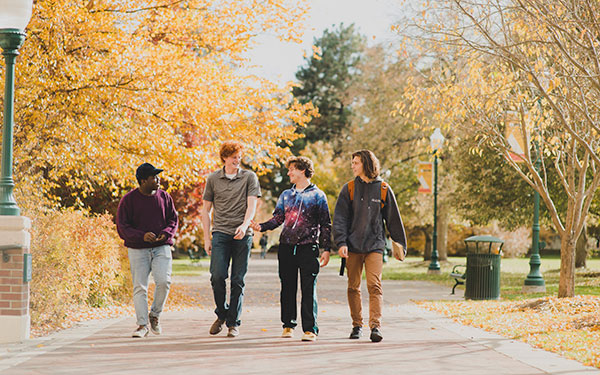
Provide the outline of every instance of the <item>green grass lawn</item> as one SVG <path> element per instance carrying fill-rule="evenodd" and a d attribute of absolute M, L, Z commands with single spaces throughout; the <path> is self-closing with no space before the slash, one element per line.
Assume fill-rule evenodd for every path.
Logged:
<path fill-rule="evenodd" d="M 558 289 L 560 261 L 559 257 L 543 257 L 541 271 L 546 284 L 547 293 L 540 293 L 526 294 L 521 292 L 524 281 L 529 271 L 529 258 L 502 258 L 501 263 L 501 299 L 515 300 L 548 296 L 556 296 Z M 384 264 L 383 273 L 383 279 L 402 280 L 419 280 L 430 281 L 447 286 L 450 292 L 455 280 L 449 277 L 452 267 L 457 264 L 466 264 L 466 257 L 451 257 L 448 262 L 441 262 L 441 274 L 427 274 L 429 261 L 425 262 L 421 257 L 408 257 L 403 263 L 392 258 Z M 587 259 L 587 270 L 577 270 L 575 294 L 600 295 L 600 258 Z M 173 260 L 173 274 L 177 276 L 197 276 L 209 272 L 209 258 L 205 258 L 194 264 L 187 258 L 182 258 Z M 332 255 L 328 268 L 332 267 L 338 270 L 340 265 L 340 258 Z M 464 284 L 456 288 L 461 294 L 464 289 Z"/>
<path fill-rule="evenodd" d="M 193 264 L 189 258 L 182 258 L 178 259 L 174 259 L 172 269 L 173 275 L 178 276 L 198 276 L 209 271 L 209 267 L 208 264 L 209 260 L 208 258 L 202 259 L 198 262 L 194 263 Z"/>
<path fill-rule="evenodd" d="M 501 298 L 512 300 L 550 296 L 556 295 L 558 290 L 560 262 L 559 257 L 546 257 L 541 260 L 541 271 L 546 284 L 546 293 L 525 294 L 520 291 L 529 271 L 529 258 L 506 258 L 501 260 Z M 422 258 L 408 257 L 403 263 L 392 259 L 384 265 L 383 274 L 383 279 L 406 280 L 425 280 L 447 285 L 450 289 L 454 284 L 454 279 L 450 278 L 449 274 L 453 266 L 457 264 L 466 264 L 466 257 L 451 257 L 448 262 L 441 262 L 441 274 L 427 274 L 429 262 L 424 262 Z M 577 270 L 575 294 L 600 295 L 600 258 L 587 259 L 587 268 L 583 270 Z M 464 286 L 457 286 L 458 290 Z"/>

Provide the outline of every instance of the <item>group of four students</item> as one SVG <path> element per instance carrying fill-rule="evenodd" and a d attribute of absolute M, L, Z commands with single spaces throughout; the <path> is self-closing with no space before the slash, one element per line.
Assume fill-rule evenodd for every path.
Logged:
<path fill-rule="evenodd" d="M 364 267 L 369 295 L 369 323 L 371 342 L 382 341 L 381 321 L 383 297 L 381 280 L 386 233 L 386 227 L 392 240 L 401 249 L 395 256 L 402 259 L 406 250 L 406 236 L 393 191 L 379 176 L 380 168 L 379 161 L 370 150 L 361 150 L 352 154 L 352 170 L 355 178 L 343 186 L 336 203 L 332 227 L 326 195 L 310 181 L 314 173 L 312 160 L 301 156 L 288 159 L 286 165 L 292 187 L 284 191 L 279 198 L 271 219 L 259 224 L 253 220 L 261 193 L 256 173 L 241 168 L 243 145 L 236 141 L 226 141 L 221 145 L 219 154 L 224 166 L 208 176 L 203 197 L 202 215 L 205 249 L 210 256 L 211 283 L 215 304 L 216 319 L 209 329 L 211 336 L 220 333 L 225 324 L 229 338 L 238 336 L 247 268 L 252 244 L 253 231 L 264 232 L 283 225 L 278 246 L 279 277 L 281 282 L 280 304 L 283 327 L 282 337 L 293 337 L 297 322 L 296 294 L 300 275 L 301 296 L 302 341 L 315 341 L 318 334 L 316 285 L 319 268 L 328 265 L 332 235 L 340 256 L 345 259 L 348 272 L 348 300 L 352 322 L 351 340 L 362 337 L 363 318 L 360 286 Z M 171 281 L 171 247 L 177 227 L 177 215 L 170 195 L 160 189 L 158 174 L 163 171 L 145 162 L 135 171 L 139 186 L 124 196 L 119 205 L 117 215 L 117 229 L 128 250 L 133 282 L 133 297 L 138 328 L 133 332 L 132 337 L 146 337 L 150 329 L 155 334 L 161 334 L 159 318 L 167 297 Z M 147 291 L 150 272 L 156 283 L 153 306 L 148 313 Z M 226 283 L 231 265 L 229 302 L 227 300 Z"/>

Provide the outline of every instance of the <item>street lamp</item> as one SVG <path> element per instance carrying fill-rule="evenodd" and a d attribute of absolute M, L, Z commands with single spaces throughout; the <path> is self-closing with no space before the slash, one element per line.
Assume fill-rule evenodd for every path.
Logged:
<path fill-rule="evenodd" d="M 25 38 L 24 30 L 31 18 L 32 6 L 32 0 L 0 0 L 0 47 L 5 60 L 5 82 L 3 135 L 2 142 L 2 161 L 0 175 L 0 215 L 11 216 L 20 216 L 20 211 L 13 196 L 14 182 L 12 176 L 13 152 L 13 106 L 15 61 L 18 54 L 18 50 L 23 43 Z"/>
<path fill-rule="evenodd" d="M 545 282 L 540 271 L 541 265 L 541 258 L 539 253 L 540 247 L 539 235 L 540 231 L 539 216 L 540 196 L 537 190 L 534 190 L 534 213 L 532 229 L 532 243 L 530 261 L 529 260 L 530 270 L 524 282 L 522 289 L 523 293 L 533 293 L 546 292 Z M 538 142 L 534 141 L 536 155 L 535 156 L 535 169 L 538 174 L 540 172 L 541 164 L 541 155 Z M 539 96 L 537 101 L 540 109 L 540 113 L 542 113 L 542 108 L 541 99 Z"/>
<path fill-rule="evenodd" d="M 438 159 L 437 152 L 443 145 L 445 138 L 442 134 L 439 128 L 436 128 L 430 138 L 430 144 L 433 151 L 434 157 L 434 215 L 433 230 L 432 247 L 431 262 L 428 268 L 428 273 L 440 273 L 440 266 L 438 258 L 437 243 L 437 171 Z"/>

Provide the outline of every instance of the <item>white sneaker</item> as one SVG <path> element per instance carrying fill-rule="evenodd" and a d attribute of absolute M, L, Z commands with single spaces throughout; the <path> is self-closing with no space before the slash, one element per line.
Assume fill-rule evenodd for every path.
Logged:
<path fill-rule="evenodd" d="M 293 328 L 285 327 L 281 336 L 283 338 L 292 338 L 294 334 L 294 332 Z"/>
<path fill-rule="evenodd" d="M 302 341 L 316 341 L 317 336 L 315 333 L 308 331 L 306 333 L 305 331 L 302 337 Z"/>
<path fill-rule="evenodd" d="M 237 337 L 239 335 L 239 331 L 238 327 L 229 327 L 227 337 Z"/>
<path fill-rule="evenodd" d="M 142 338 L 148 336 L 149 332 L 149 331 L 146 325 L 141 325 L 132 333 L 132 337 L 137 338 Z"/>

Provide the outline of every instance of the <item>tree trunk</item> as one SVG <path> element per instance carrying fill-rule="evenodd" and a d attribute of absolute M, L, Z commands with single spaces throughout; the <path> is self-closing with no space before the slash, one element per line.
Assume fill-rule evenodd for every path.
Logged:
<path fill-rule="evenodd" d="M 447 240 L 448 236 L 449 216 L 446 204 L 443 203 L 439 205 L 438 218 L 438 253 L 439 261 L 447 261 Z"/>
<path fill-rule="evenodd" d="M 586 268 L 586 260 L 588 253 L 588 243 L 587 226 L 584 225 L 582 232 L 577 241 L 576 244 L 575 267 L 578 268 Z"/>
<path fill-rule="evenodd" d="M 424 261 L 429 261 L 431 260 L 432 248 L 432 237 L 431 228 L 426 226 L 422 230 L 425 237 L 424 259 Z"/>
<path fill-rule="evenodd" d="M 572 234 L 566 231 L 561 237 L 561 256 L 560 277 L 558 295 L 559 298 L 570 297 L 574 297 L 575 277 L 575 254 L 576 240 Z"/>

